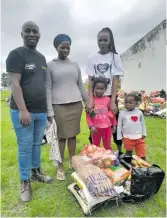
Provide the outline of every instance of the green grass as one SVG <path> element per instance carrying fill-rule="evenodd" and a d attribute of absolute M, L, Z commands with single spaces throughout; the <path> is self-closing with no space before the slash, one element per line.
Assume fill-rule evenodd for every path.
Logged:
<path fill-rule="evenodd" d="M 32 183 L 33 193 L 33 200 L 30 202 L 24 205 L 20 203 L 19 198 L 20 185 L 17 167 L 17 145 L 15 135 L 10 121 L 9 110 L 5 103 L 5 98 L 9 93 L 2 93 L 1 100 L 2 117 L 1 122 L 2 138 L 1 155 L 2 159 L 1 174 L 1 216 L 29 217 L 84 217 L 83 213 L 75 197 L 67 190 L 67 186 L 72 183 L 71 175 L 72 171 L 68 169 L 68 152 L 66 149 L 65 158 L 65 168 L 67 175 L 67 179 L 64 183 L 56 180 L 56 169 L 49 160 L 49 146 L 42 146 L 42 158 L 41 156 L 42 167 L 48 174 L 52 176 L 54 180 L 52 184 Z M 165 186 L 166 182 L 165 179 L 158 193 L 150 200 L 145 203 L 139 205 L 127 204 L 123 204 L 119 207 L 112 205 L 98 209 L 91 216 L 104 217 L 165 217 L 166 207 L 166 190 Z M 146 140 L 147 146 L 148 163 L 156 163 L 164 170 L 166 170 L 166 152 L 165 129 L 166 125 L 165 120 L 154 118 L 147 118 L 146 120 L 147 132 L 148 136 Z M 87 138 L 89 133 L 85 120 L 85 114 L 83 113 L 81 125 L 81 133 L 77 138 L 77 155 L 83 147 L 88 142 Z M 113 148 L 116 149 L 116 147 L 113 143 Z"/>

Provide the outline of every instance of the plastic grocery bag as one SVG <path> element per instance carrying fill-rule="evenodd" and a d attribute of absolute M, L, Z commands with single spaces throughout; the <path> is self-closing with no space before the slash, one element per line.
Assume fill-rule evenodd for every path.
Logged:
<path fill-rule="evenodd" d="M 131 180 L 131 194 L 133 194 L 144 195 L 146 199 L 157 193 L 162 183 L 165 176 L 164 170 L 163 172 L 160 167 L 154 164 L 151 167 L 135 168 L 132 169 Z"/>
<path fill-rule="evenodd" d="M 119 162 L 117 158 L 117 154 L 113 152 L 110 150 L 106 150 L 105 148 L 96 146 L 96 145 L 91 144 L 87 144 L 82 150 L 80 154 L 82 156 L 86 155 L 86 156 L 91 158 L 90 164 L 91 163 L 99 167 L 100 168 L 106 168 L 112 165 L 119 165 Z"/>
<path fill-rule="evenodd" d="M 127 170 L 123 167 L 116 167 L 116 169 L 113 169 L 113 167 L 109 167 L 111 168 L 102 169 L 103 171 L 113 184 L 118 186 L 120 185 L 130 176 L 131 172 Z"/>
<path fill-rule="evenodd" d="M 114 187 L 112 183 L 103 171 L 98 167 L 88 163 L 87 165 L 86 163 L 82 157 L 78 156 L 74 156 L 72 159 L 72 165 L 80 179 L 85 183 L 91 195 L 94 196 L 98 197 L 99 196 L 115 196 L 115 191 Z"/>
<path fill-rule="evenodd" d="M 135 155 L 131 156 L 122 155 L 121 157 L 120 155 L 120 162 L 126 169 L 130 171 L 131 169 L 131 177 L 130 194 L 125 196 L 123 200 L 126 202 L 135 203 L 139 203 L 145 201 L 158 192 L 161 185 L 165 176 L 164 172 L 159 166 L 154 164 L 152 165 L 149 164 L 140 158 Z"/>
<path fill-rule="evenodd" d="M 158 166 L 154 164 L 152 166 L 148 167 L 146 167 L 132 168 L 131 178 L 130 195 L 125 195 L 124 199 L 122 200 L 125 202 L 135 203 L 139 203 L 144 201 L 148 199 L 158 192 L 164 179 L 165 175 L 164 171 Z"/>
<path fill-rule="evenodd" d="M 46 127 L 45 133 L 47 141 L 50 146 L 50 152 L 49 159 L 53 161 L 53 165 L 56 166 L 58 166 L 62 161 L 59 148 L 57 133 L 57 126 L 55 121 L 53 118 L 52 122 L 48 122 L 47 125 L 47 129 Z"/>

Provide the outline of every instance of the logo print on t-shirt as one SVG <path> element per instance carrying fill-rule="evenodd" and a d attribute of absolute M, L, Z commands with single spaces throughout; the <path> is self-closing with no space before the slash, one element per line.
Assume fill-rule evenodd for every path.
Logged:
<path fill-rule="evenodd" d="M 109 64 L 107 63 L 103 63 L 105 64 L 98 64 L 97 66 L 97 70 L 102 74 L 104 74 L 107 70 L 108 72 L 109 66 Z"/>
<path fill-rule="evenodd" d="M 36 68 L 36 67 L 35 63 L 31 63 L 29 64 L 25 64 L 25 69 L 28 70 L 32 70 Z"/>

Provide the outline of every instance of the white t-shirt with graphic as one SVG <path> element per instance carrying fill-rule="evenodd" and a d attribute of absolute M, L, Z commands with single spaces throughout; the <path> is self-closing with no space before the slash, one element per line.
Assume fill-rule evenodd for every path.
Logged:
<path fill-rule="evenodd" d="M 124 75 L 122 62 L 120 56 L 111 52 L 108 52 L 110 53 L 104 55 L 97 53 L 96 53 L 93 55 L 88 57 L 87 64 L 86 72 L 88 75 L 89 76 L 93 76 L 97 77 L 99 76 L 103 76 L 110 79 L 110 83 L 107 88 L 106 92 L 103 94 L 106 96 L 111 95 L 112 80 L 113 76 L 117 75 L 122 76 Z"/>

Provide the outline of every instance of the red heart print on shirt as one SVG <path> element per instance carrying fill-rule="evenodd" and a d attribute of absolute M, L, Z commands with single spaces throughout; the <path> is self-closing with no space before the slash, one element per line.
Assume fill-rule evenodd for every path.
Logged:
<path fill-rule="evenodd" d="M 134 122 L 136 122 L 138 119 L 138 117 L 136 116 L 131 116 L 131 120 Z"/>

